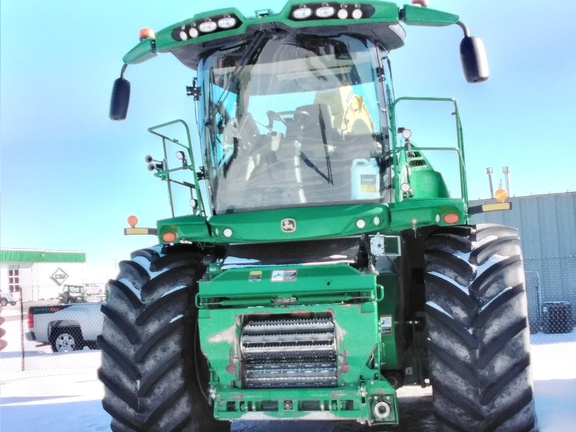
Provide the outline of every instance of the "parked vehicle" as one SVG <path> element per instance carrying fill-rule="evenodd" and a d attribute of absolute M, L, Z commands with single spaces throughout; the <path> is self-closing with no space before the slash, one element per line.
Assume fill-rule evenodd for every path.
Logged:
<path fill-rule="evenodd" d="M 59 295 L 60 302 L 64 304 L 86 302 L 86 296 L 85 289 L 83 285 L 63 285 L 62 291 Z"/>
<path fill-rule="evenodd" d="M 16 304 L 18 300 L 13 293 L 9 292 L 1 292 L 0 295 L 0 304 L 3 306 L 7 306 L 8 304 L 12 305 L 16 305 Z"/>
<path fill-rule="evenodd" d="M 98 349 L 96 341 L 102 330 L 103 316 L 100 310 L 101 303 L 79 303 L 68 305 L 40 306 L 31 306 L 28 311 L 28 324 L 29 332 L 25 334 L 27 341 L 35 341 L 51 345 L 54 352 L 63 352 L 81 350 L 86 346 L 92 349 Z"/>

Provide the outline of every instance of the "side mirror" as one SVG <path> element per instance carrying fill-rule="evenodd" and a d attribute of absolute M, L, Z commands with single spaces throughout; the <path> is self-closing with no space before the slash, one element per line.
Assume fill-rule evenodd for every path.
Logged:
<path fill-rule="evenodd" d="M 129 104 L 130 96 L 130 85 L 129 81 L 122 77 L 116 79 L 114 83 L 112 92 L 109 116 L 111 120 L 123 120 L 126 118 Z"/>
<path fill-rule="evenodd" d="M 461 62 L 466 80 L 470 83 L 477 83 L 485 81 L 489 78 L 489 67 L 485 47 L 482 40 L 476 37 L 466 36 L 461 40 L 460 48 Z"/>

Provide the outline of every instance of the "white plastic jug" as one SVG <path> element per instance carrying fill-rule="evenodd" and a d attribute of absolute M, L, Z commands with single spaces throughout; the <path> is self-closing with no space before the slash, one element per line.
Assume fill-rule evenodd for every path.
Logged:
<path fill-rule="evenodd" d="M 372 200 L 380 198 L 380 184 L 379 167 L 376 159 L 372 158 L 370 160 L 362 159 L 354 159 L 352 163 L 351 172 L 351 194 L 353 200 Z"/>

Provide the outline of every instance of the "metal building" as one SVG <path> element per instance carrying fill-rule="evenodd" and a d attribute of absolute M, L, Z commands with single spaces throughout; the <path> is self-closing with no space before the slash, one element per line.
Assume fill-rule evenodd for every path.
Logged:
<path fill-rule="evenodd" d="M 543 327 L 547 303 L 554 302 L 561 304 L 570 303 L 573 324 L 575 320 L 576 304 L 576 191 L 566 193 L 515 197 L 508 199 L 512 204 L 512 210 L 479 214 L 472 218 L 472 223 L 496 223 L 517 227 L 520 233 L 523 249 L 526 275 L 530 322 L 533 332 Z M 472 206 L 490 201 L 481 199 L 480 201 L 471 201 Z"/>
<path fill-rule="evenodd" d="M 1 248 L 0 253 L 0 291 L 15 294 L 23 301 L 57 298 L 63 283 L 84 284 L 84 278 L 86 255 L 84 251 L 59 251 L 39 249 L 23 249 Z"/>

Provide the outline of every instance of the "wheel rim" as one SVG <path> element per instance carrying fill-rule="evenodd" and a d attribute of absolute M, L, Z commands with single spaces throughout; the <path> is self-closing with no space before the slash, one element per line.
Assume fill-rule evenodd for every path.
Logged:
<path fill-rule="evenodd" d="M 57 349 L 58 353 L 59 352 L 73 351 L 76 345 L 73 336 L 67 333 L 63 333 L 58 336 L 55 341 L 55 345 Z"/>

